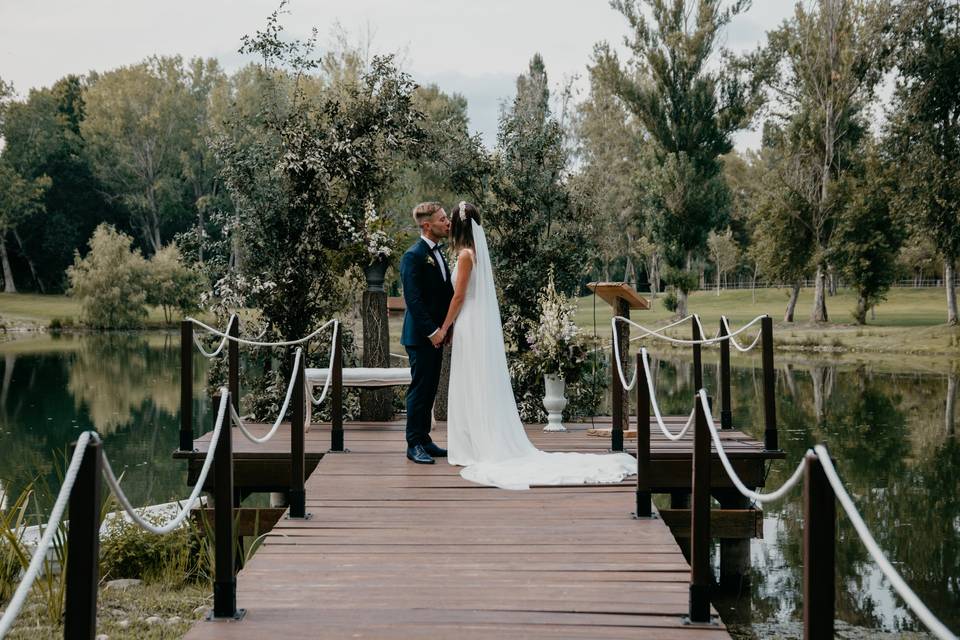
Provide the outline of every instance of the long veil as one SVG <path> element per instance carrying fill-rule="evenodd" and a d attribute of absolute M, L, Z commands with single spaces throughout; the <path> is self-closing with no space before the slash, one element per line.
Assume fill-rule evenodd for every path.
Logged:
<path fill-rule="evenodd" d="M 448 402 L 448 462 L 464 466 L 460 476 L 475 482 L 511 489 L 527 489 L 531 484 L 547 485 L 620 482 L 626 475 L 636 472 L 636 460 L 628 454 L 598 455 L 571 453 L 546 453 L 535 448 L 528 438 L 518 412 L 508 368 L 497 294 L 487 241 L 482 227 L 472 220 L 475 262 L 463 307 L 454 327 Z"/>

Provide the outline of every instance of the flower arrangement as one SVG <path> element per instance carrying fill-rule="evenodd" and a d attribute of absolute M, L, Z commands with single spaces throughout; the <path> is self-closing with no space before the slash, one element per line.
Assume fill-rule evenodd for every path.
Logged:
<path fill-rule="evenodd" d="M 362 236 L 362 241 L 371 264 L 383 260 L 389 259 L 394 254 L 394 241 L 389 232 L 388 221 L 378 214 L 372 201 L 368 200 L 365 206 L 364 217 L 364 224 Z"/>
<path fill-rule="evenodd" d="M 569 382 L 573 382 L 572 377 L 577 377 L 588 357 L 588 340 L 573 321 L 576 310 L 576 306 L 573 300 L 556 290 L 552 268 L 548 274 L 548 282 L 537 297 L 540 313 L 538 321 L 532 324 L 526 336 L 530 349 L 528 359 L 529 365 L 539 373 L 547 375 L 562 375 Z"/>

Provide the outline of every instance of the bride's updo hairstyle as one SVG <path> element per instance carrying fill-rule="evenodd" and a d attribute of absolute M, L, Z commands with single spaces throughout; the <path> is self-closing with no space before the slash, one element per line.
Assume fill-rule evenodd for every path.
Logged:
<path fill-rule="evenodd" d="M 474 244 L 472 219 L 480 226 L 481 220 L 478 210 L 473 204 L 462 201 L 450 208 L 451 227 L 450 236 L 450 240 L 454 249 L 458 250 L 462 248 L 473 248 Z"/>

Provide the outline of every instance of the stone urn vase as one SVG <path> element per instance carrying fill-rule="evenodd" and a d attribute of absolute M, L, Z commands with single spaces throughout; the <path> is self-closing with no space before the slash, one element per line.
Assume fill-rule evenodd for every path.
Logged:
<path fill-rule="evenodd" d="M 385 260 L 377 260 L 364 268 L 364 273 L 367 284 L 367 290 L 373 292 L 377 292 L 381 293 L 385 292 L 384 285 L 386 271 L 389 263 Z"/>
<path fill-rule="evenodd" d="M 543 431 L 567 431 L 562 422 L 562 411 L 566 406 L 568 401 L 564 394 L 565 390 L 565 380 L 563 376 L 559 374 L 546 374 L 544 378 L 545 382 L 545 396 L 543 401 L 543 405 L 547 412 L 548 416 L 548 421 Z"/>

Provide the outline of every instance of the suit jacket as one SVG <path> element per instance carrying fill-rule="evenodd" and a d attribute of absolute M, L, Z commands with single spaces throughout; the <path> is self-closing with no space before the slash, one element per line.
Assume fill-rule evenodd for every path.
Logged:
<path fill-rule="evenodd" d="M 453 286 L 450 280 L 450 270 L 445 260 L 447 279 L 445 280 L 436 261 L 436 253 L 430 250 L 429 245 L 421 238 L 403 254 L 400 264 L 400 273 L 406 307 L 401 338 L 401 343 L 405 346 L 431 346 L 429 336 L 441 326 L 446 317 L 453 294 Z"/>

